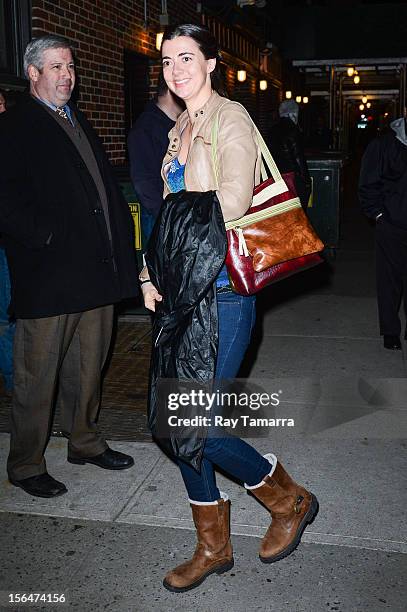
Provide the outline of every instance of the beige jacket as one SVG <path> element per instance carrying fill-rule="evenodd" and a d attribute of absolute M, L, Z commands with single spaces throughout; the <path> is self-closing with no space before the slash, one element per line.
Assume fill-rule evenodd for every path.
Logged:
<path fill-rule="evenodd" d="M 260 184 L 261 153 L 255 137 L 254 127 L 246 110 L 236 103 L 224 98 L 214 92 L 204 106 L 195 112 L 191 141 L 185 169 L 185 190 L 202 192 L 210 190 L 216 190 L 225 221 L 236 219 L 242 216 L 251 205 L 254 186 Z M 162 165 L 162 175 L 164 182 L 164 198 L 170 191 L 166 176 L 171 161 L 178 156 L 181 144 L 181 134 L 188 121 L 188 114 L 185 110 L 179 117 L 174 127 L 169 133 L 169 146 Z M 212 125 L 218 111 L 217 165 L 218 172 L 216 177 L 212 159 L 211 140 Z"/>

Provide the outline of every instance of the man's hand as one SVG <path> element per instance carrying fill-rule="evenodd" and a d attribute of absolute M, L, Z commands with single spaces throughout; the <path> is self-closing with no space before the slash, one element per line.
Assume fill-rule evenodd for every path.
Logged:
<path fill-rule="evenodd" d="M 151 281 L 147 281 L 149 282 L 145 282 L 141 285 L 144 300 L 144 304 L 146 308 L 154 312 L 155 310 L 156 302 L 161 302 L 163 298 L 162 297 L 154 286 Z"/>

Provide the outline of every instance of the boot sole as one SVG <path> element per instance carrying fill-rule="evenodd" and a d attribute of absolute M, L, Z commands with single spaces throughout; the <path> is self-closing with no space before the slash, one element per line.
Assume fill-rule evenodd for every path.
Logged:
<path fill-rule="evenodd" d="M 205 579 L 210 575 L 215 573 L 220 575 L 232 569 L 234 565 L 234 558 L 232 560 L 218 567 L 213 568 L 203 575 L 200 579 L 189 585 L 185 587 L 174 587 L 165 580 L 163 581 L 163 585 L 168 591 L 179 593 L 188 591 L 197 587 L 204 582 Z"/>
<path fill-rule="evenodd" d="M 271 557 L 263 557 L 259 555 L 260 560 L 264 563 L 271 563 L 276 562 L 288 556 L 296 549 L 299 544 L 301 540 L 302 535 L 306 527 L 312 523 L 317 515 L 319 510 L 319 503 L 315 495 L 311 493 L 311 503 L 310 507 L 308 511 L 304 516 L 297 530 L 296 536 L 289 546 L 286 547 L 283 551 L 276 555 Z"/>

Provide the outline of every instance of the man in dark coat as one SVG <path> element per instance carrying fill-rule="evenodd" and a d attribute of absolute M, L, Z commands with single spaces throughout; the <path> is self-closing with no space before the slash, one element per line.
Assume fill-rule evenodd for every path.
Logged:
<path fill-rule="evenodd" d="M 362 160 L 359 184 L 359 196 L 363 212 L 376 222 L 376 274 L 380 332 L 384 339 L 384 348 L 392 350 L 401 350 L 401 325 L 399 314 L 400 305 L 403 298 L 405 312 L 407 317 L 407 142 L 406 119 L 400 118 L 391 123 L 391 130 L 376 138 L 368 145 Z M 407 340 L 407 329 L 404 336 Z"/>
<path fill-rule="evenodd" d="M 10 267 L 12 290 L 10 310 L 16 319 L 14 387 L 8 471 L 10 482 L 32 495 L 51 497 L 65 493 L 67 488 L 47 473 L 44 455 L 51 425 L 54 399 L 56 392 L 62 428 L 68 439 L 68 461 L 77 464 L 91 463 L 106 469 L 126 469 L 135 463 L 131 457 L 112 450 L 98 433 L 95 424 L 99 407 L 101 374 L 111 340 L 114 303 L 136 294 L 137 273 L 133 245 L 131 217 L 99 139 L 84 116 L 70 100 L 75 81 L 75 69 L 69 42 L 59 36 L 49 35 L 29 42 L 25 53 L 24 66 L 30 82 L 30 95 L 19 105 L 0 118 L 0 231 L 3 235 Z"/>
<path fill-rule="evenodd" d="M 296 191 L 304 211 L 307 207 L 309 198 L 311 193 L 311 180 L 303 148 L 302 135 L 298 126 L 299 106 L 294 100 L 285 100 L 280 104 L 279 109 L 280 120 L 270 129 L 268 136 L 268 145 L 271 153 L 281 173 L 294 172 Z"/>

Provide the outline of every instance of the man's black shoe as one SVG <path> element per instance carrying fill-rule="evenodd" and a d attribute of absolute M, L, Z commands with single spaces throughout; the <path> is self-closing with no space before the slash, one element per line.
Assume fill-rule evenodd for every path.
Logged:
<path fill-rule="evenodd" d="M 129 468 L 134 465 L 134 459 L 130 456 L 108 448 L 101 454 L 91 457 L 76 457 L 68 456 L 68 462 L 75 464 L 82 465 L 86 463 L 90 463 L 102 468 L 112 470 L 121 470 Z"/>
<path fill-rule="evenodd" d="M 39 497 L 48 498 L 59 496 L 67 492 L 67 489 L 64 484 L 56 480 L 47 473 L 45 473 L 40 475 L 31 477 L 21 480 L 15 480 L 9 477 L 9 482 L 15 486 L 21 488 L 30 495 Z"/>
<path fill-rule="evenodd" d="M 399 336 L 393 335 L 384 335 L 384 348 L 392 350 L 401 350 L 401 344 Z"/>

